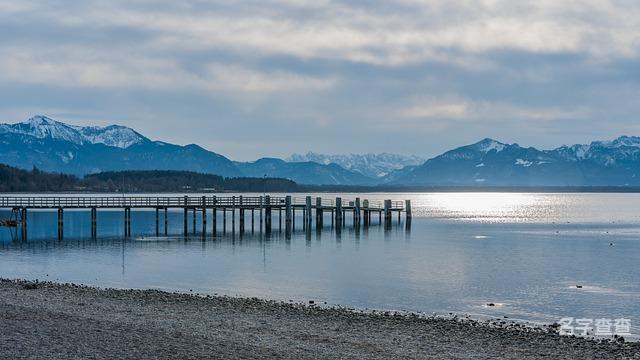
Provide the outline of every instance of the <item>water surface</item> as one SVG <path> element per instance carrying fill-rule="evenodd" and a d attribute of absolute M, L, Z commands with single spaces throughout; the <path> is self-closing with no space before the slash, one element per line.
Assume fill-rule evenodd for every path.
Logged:
<path fill-rule="evenodd" d="M 357 230 L 350 224 L 338 235 L 327 217 L 323 231 L 302 232 L 300 218 L 291 239 L 276 229 L 269 237 L 259 232 L 216 234 L 182 236 L 182 211 L 169 212 L 169 236 L 155 236 L 155 211 L 133 211 L 133 238 L 123 239 L 123 211 L 100 211 L 98 215 L 98 240 L 90 240 L 89 211 L 65 211 L 65 240 L 56 240 L 56 213 L 30 210 L 28 240 L 23 242 L 6 228 L 0 229 L 0 276 L 73 282 L 101 286 L 131 288 L 153 288 L 212 294 L 251 296 L 281 300 L 325 302 L 360 308 L 498 316 L 540 322 L 554 322 L 563 317 L 586 318 L 631 318 L 634 334 L 640 334 L 640 194 L 541 194 L 469 193 L 395 194 L 358 194 L 361 198 L 377 199 L 412 200 L 415 215 L 409 231 L 403 221 L 388 231 L 374 223 L 370 228 Z M 219 214 L 218 225 L 220 231 L 222 218 Z M 196 229 L 201 230 L 199 217 Z M 320 194 L 331 198 L 335 194 Z"/>

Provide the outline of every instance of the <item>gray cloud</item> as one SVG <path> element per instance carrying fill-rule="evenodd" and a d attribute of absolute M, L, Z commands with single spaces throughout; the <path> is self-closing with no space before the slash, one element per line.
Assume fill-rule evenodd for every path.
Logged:
<path fill-rule="evenodd" d="M 543 147 L 640 132 L 635 115 L 640 109 L 640 5 L 633 1 L 459 1 L 324 1 L 280 0 L 231 2 L 113 1 L 0 1 L 0 116 L 4 122 L 19 121 L 35 113 L 44 113 L 77 123 L 123 123 L 155 138 L 182 143 L 195 142 L 234 158 L 249 159 L 265 155 L 283 156 L 295 151 L 359 152 L 392 151 L 428 155 L 487 136 Z"/>

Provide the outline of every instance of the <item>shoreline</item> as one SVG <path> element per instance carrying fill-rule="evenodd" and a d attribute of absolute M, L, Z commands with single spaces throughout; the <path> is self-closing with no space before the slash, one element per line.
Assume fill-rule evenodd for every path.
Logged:
<path fill-rule="evenodd" d="M 569 358 L 640 358 L 640 343 L 559 336 L 553 326 L 527 327 L 516 323 L 492 325 L 480 321 L 463 318 L 424 317 L 413 314 L 356 311 L 340 307 L 327 307 L 249 298 L 189 294 L 154 290 L 111 289 L 71 284 L 0 279 L 0 325 L 3 330 L 0 336 L 0 353 L 9 358 L 173 358 L 335 358 L 471 358 L 475 359 L 504 358 L 510 359 Z"/>

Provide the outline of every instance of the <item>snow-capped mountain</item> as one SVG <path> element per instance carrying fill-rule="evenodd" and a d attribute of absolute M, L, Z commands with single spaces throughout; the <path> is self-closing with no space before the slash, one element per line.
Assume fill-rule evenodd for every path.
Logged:
<path fill-rule="evenodd" d="M 596 141 L 588 145 L 563 146 L 556 149 L 543 151 L 532 148 L 524 148 L 517 144 L 506 144 L 490 139 L 485 139 L 477 143 L 455 149 L 429 160 L 422 165 L 390 180 L 393 184 L 434 185 L 453 185 L 476 186 L 482 185 L 501 186 L 640 186 L 640 138 L 624 136 L 611 141 Z"/>
<path fill-rule="evenodd" d="M 181 146 L 150 140 L 130 128 L 114 125 L 103 127 L 85 127 L 69 125 L 44 116 L 36 116 L 24 122 L 15 124 L 0 124 L 0 163 L 28 169 L 34 166 L 46 171 L 62 172 L 79 175 L 112 170 L 188 170 L 230 176 L 239 176 L 243 175 L 231 161 L 223 156 L 206 150 L 196 145 Z"/>
<path fill-rule="evenodd" d="M 341 155 L 328 155 L 313 153 L 290 156 L 287 161 L 266 158 L 247 163 L 234 162 L 221 155 L 196 145 L 183 146 L 152 140 L 125 126 L 88 127 L 69 125 L 44 116 L 36 116 L 24 122 L 13 124 L 0 124 L 0 163 L 22 168 L 30 169 L 35 166 L 43 170 L 81 175 L 110 170 L 187 170 L 233 177 L 244 176 L 261 177 L 266 174 L 271 177 L 282 177 L 306 184 L 339 185 L 373 185 L 378 184 L 432 186 L 636 186 L 640 186 L 640 137 L 623 136 L 613 140 L 563 146 L 552 150 L 543 150 L 487 139 L 451 150 L 426 161 L 419 157 L 389 154 Z"/>
<path fill-rule="evenodd" d="M 611 166 L 621 162 L 636 161 L 640 161 L 640 137 L 635 137 L 623 136 L 610 141 L 595 141 L 588 145 L 583 144 L 579 144 L 571 146 L 563 146 L 550 152 L 555 153 L 568 160 L 576 162 L 581 161 L 590 160 L 605 166 Z"/>
<path fill-rule="evenodd" d="M 114 125 L 103 127 L 86 127 L 69 125 L 44 116 L 35 116 L 27 121 L 15 124 L 0 124 L 0 162 L 22 168 L 30 169 L 35 166 L 43 170 L 81 175 L 112 170 L 187 170 L 233 177 L 244 176 L 262 177 L 266 174 L 271 177 L 282 177 L 306 184 L 342 185 L 372 184 L 376 182 L 359 173 L 345 169 L 335 164 L 325 165 L 312 162 L 296 162 L 290 163 L 276 159 L 263 159 L 250 163 L 234 163 L 225 157 L 195 145 L 181 146 L 159 141 L 152 141 L 130 128 Z"/>
<path fill-rule="evenodd" d="M 342 185 L 372 185 L 376 184 L 376 180 L 365 176 L 360 173 L 346 169 L 334 163 L 326 164 L 321 164 L 316 162 L 310 161 L 288 162 L 280 159 L 270 158 L 263 158 L 253 162 L 239 163 L 235 163 L 246 176 L 253 177 L 260 177 L 264 176 L 290 179 L 300 184 Z"/>
<path fill-rule="evenodd" d="M 292 162 L 305 162 L 309 161 L 327 165 L 332 163 L 340 166 L 345 169 L 358 172 L 361 174 L 371 178 L 381 178 L 393 172 L 408 166 L 413 166 L 422 164 L 426 159 L 416 156 L 410 156 L 386 153 L 376 154 L 359 154 L 337 155 L 331 155 L 309 152 L 306 154 L 294 154 L 285 160 Z"/>
<path fill-rule="evenodd" d="M 123 126 L 113 125 L 105 127 L 90 126 L 85 127 L 69 125 L 52 119 L 46 116 L 37 115 L 24 122 L 13 124 L 0 124 L 0 133 L 11 133 L 32 136 L 38 139 L 52 139 L 66 141 L 79 145 L 87 143 L 96 144 L 102 144 L 122 148 L 127 148 L 132 145 L 142 143 L 150 140 L 131 129 Z"/>

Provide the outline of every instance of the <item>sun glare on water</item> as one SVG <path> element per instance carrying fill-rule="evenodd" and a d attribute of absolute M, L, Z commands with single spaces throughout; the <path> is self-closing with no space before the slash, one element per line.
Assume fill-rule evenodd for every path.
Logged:
<path fill-rule="evenodd" d="M 545 204 L 544 197 L 536 194 L 512 193 L 438 193 L 425 195 L 418 200 L 425 215 L 431 217 L 450 218 L 471 221 L 495 222 L 514 221 L 524 221 L 540 217 L 550 210 Z"/>

